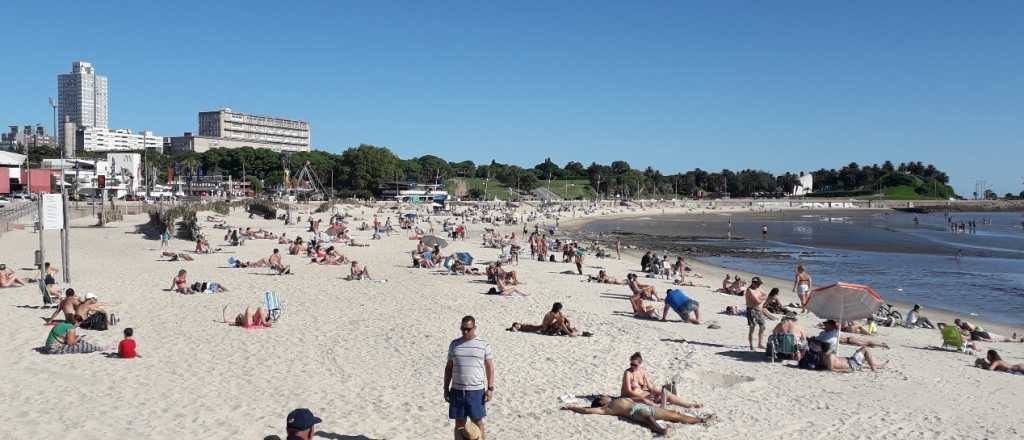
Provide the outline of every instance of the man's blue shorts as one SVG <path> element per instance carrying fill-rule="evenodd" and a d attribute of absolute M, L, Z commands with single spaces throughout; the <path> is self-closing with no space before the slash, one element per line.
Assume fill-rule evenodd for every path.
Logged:
<path fill-rule="evenodd" d="M 484 398 L 485 390 L 471 390 L 467 391 L 459 390 L 451 390 L 449 397 L 449 419 L 461 419 L 468 418 L 472 420 L 482 420 L 486 415 L 486 411 Z"/>
<path fill-rule="evenodd" d="M 681 317 L 685 320 L 690 312 L 697 310 L 699 306 L 699 302 L 690 298 L 688 301 L 684 303 L 680 308 L 672 307 L 673 310 Z"/>

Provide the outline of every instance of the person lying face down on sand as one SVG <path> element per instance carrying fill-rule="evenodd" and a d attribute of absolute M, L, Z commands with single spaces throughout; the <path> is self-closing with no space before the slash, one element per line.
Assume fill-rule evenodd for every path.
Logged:
<path fill-rule="evenodd" d="M 507 330 L 517 332 L 534 332 L 551 335 L 563 335 L 573 337 L 581 335 L 587 335 L 587 333 L 582 333 L 570 323 L 568 319 L 562 312 L 563 305 L 559 302 L 555 302 L 548 313 L 546 313 L 542 320 L 542 324 L 538 325 L 523 324 L 516 322 Z"/>
<path fill-rule="evenodd" d="M 162 251 L 161 256 L 165 257 L 169 257 L 169 259 L 164 261 L 176 262 L 177 261 L 194 261 L 193 257 L 187 254 L 168 251 Z"/>
<path fill-rule="evenodd" d="M 657 301 L 661 301 L 656 293 L 654 287 L 651 285 L 646 285 L 639 282 L 636 274 L 630 273 L 627 277 L 627 284 L 633 293 L 635 295 L 639 295 L 646 299 Z"/>
<path fill-rule="evenodd" d="M 26 284 L 26 282 L 20 278 L 16 276 L 14 271 L 8 268 L 7 268 L 5 264 L 0 264 L 0 288 L 11 287 L 15 287 L 22 286 Z"/>
<path fill-rule="evenodd" d="M 636 352 L 630 358 L 630 367 L 624 371 L 621 387 L 621 395 L 641 403 L 656 406 L 661 402 L 689 408 L 700 408 L 702 404 L 685 401 L 678 396 L 666 390 L 661 390 L 654 386 L 648 374 L 642 366 L 643 359 L 640 353 Z"/>
<path fill-rule="evenodd" d="M 706 424 L 713 420 L 715 416 L 695 417 L 683 414 L 676 411 L 661 408 L 656 405 L 641 403 L 625 397 L 613 398 L 606 395 L 600 395 L 592 402 L 590 407 L 572 406 L 565 406 L 560 409 L 587 415 L 606 415 L 627 418 L 646 427 L 659 435 L 664 435 L 669 432 L 669 428 L 663 427 L 656 422 L 659 420 L 675 423 L 690 424 Z"/>
<path fill-rule="evenodd" d="M 1011 364 L 1001 358 L 997 351 L 991 349 L 987 351 L 985 359 L 980 358 L 976 360 L 975 365 L 981 368 L 989 370 L 1024 374 L 1024 363 Z"/>

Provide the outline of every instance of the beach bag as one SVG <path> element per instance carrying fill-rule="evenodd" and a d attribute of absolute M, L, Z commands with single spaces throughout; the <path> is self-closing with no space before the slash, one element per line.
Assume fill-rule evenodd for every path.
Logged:
<path fill-rule="evenodd" d="M 108 329 L 107 319 L 106 314 L 101 312 L 97 312 L 92 315 L 81 322 L 79 326 L 80 328 L 90 330 L 104 331 Z"/>
<path fill-rule="evenodd" d="M 553 254 L 549 256 L 549 262 L 555 262 L 556 260 L 554 255 Z"/>

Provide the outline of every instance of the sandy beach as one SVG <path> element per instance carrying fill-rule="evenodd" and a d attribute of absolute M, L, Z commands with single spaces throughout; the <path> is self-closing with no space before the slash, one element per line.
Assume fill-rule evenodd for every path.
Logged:
<path fill-rule="evenodd" d="M 388 282 L 344 281 L 348 267 L 316 265 L 303 257 L 284 255 L 295 275 L 276 276 L 267 268 L 226 268 L 228 256 L 253 261 L 285 247 L 274 240 L 252 240 L 240 247 L 224 246 L 224 231 L 203 225 L 212 245 L 226 251 L 177 262 L 161 261 L 159 243 L 134 232 L 146 216 L 131 216 L 104 228 L 91 227 L 92 219 L 77 219 L 72 229 L 72 285 L 78 293 L 94 292 L 121 321 L 106 332 L 80 331 L 96 344 L 115 348 L 124 327 L 133 327 L 141 358 L 126 360 L 95 353 L 59 356 L 38 354 L 50 327 L 43 325 L 40 292 L 34 285 L 0 290 L 0 317 L 5 323 L 0 370 L 7 376 L 0 386 L 0 430 L 10 438 L 37 438 L 71 434 L 76 439 L 145 438 L 206 438 L 259 439 L 272 434 L 284 436 L 284 416 L 295 407 L 308 407 L 323 420 L 317 437 L 339 439 L 445 439 L 453 437 L 441 389 L 447 344 L 459 335 L 459 318 L 468 314 L 477 317 L 478 335 L 492 344 L 497 368 L 495 398 L 488 406 L 488 439 L 650 439 L 649 430 L 616 417 L 579 415 L 559 410 L 567 395 L 616 394 L 630 354 L 639 350 L 657 383 L 678 376 L 680 395 L 705 404 L 698 414 L 714 414 L 719 420 L 709 426 L 673 425 L 668 438 L 734 438 L 752 435 L 769 439 L 815 438 L 1012 439 L 1023 437 L 1024 376 L 974 369 L 975 356 L 937 349 L 942 339 L 937 330 L 888 328 L 862 338 L 886 342 L 893 348 L 871 350 L 887 367 L 880 371 L 843 374 L 798 369 L 789 362 L 770 364 L 762 351 L 749 351 L 745 318 L 718 314 L 729 305 L 742 305 L 742 297 L 714 293 L 712 288 L 683 288 L 701 303 L 701 319 L 718 323 L 719 329 L 683 323 L 673 314 L 668 322 L 642 321 L 631 316 L 628 287 L 584 282 L 572 264 L 536 262 L 526 256 L 515 266 L 527 297 L 488 296 L 483 276 L 456 276 L 410 267 L 408 230 L 381 240 L 370 240 L 370 231 L 352 233 L 370 247 L 340 247 L 342 254 L 367 265 L 374 276 Z M 271 328 L 248 330 L 221 323 L 224 308 L 232 314 L 261 303 L 264 291 L 276 291 L 286 306 L 282 319 Z M 556 337 L 505 331 L 513 321 L 537 323 L 557 300 L 580 329 L 595 333 L 593 337 Z M 0 235 L 0 260 L 23 276 L 36 276 L 31 268 L 38 237 L 29 228 Z M 451 241 L 444 253 L 471 252 L 478 264 L 495 260 L 499 250 L 482 247 L 480 238 L 485 224 L 469 224 L 467 241 Z M 178 269 L 187 269 L 189 281 L 216 281 L 231 289 L 226 293 L 183 295 L 166 291 Z M 593 275 L 601 268 L 620 278 L 639 269 L 639 259 L 629 252 L 620 260 L 586 256 L 585 272 Z M 308 237 L 304 224 L 284 226 L 281 221 L 250 219 L 238 209 L 226 218 L 233 225 Z M 981 343 L 981 349 L 995 348 L 1011 363 L 1024 362 L 1024 343 Z M 728 269 L 692 262 L 706 284 L 718 287 Z M 767 279 L 765 288 L 780 287 L 785 304 L 796 300 L 789 280 Z M 47 259 L 59 262 L 57 234 L 47 234 Z M 798 321 L 813 335 L 820 320 L 803 314 Z M 372 219 L 372 208 L 348 207 L 356 219 Z M 195 243 L 173 239 L 170 248 L 182 252 L 192 251 Z M 666 280 L 644 279 L 661 294 L 672 285 Z M 1006 335 L 1024 330 L 986 323 L 987 328 Z M 924 311 L 935 322 L 952 320 L 944 312 Z M 522 224 L 497 230 L 522 232 Z M 854 349 L 844 345 L 840 353 L 849 356 Z M 644 215 L 639 211 L 615 215 Z"/>

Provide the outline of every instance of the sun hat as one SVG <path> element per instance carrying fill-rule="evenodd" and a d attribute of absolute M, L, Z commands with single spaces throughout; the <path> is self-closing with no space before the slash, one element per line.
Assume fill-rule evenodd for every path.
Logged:
<path fill-rule="evenodd" d="M 464 428 L 457 429 L 457 431 L 461 433 L 462 437 L 467 440 L 477 440 L 481 438 L 481 433 L 479 427 L 470 420 L 467 420 L 466 424 Z"/>
<path fill-rule="evenodd" d="M 97 299 L 97 296 L 93 293 L 86 293 L 84 297 L 86 299 L 84 300 Z"/>

